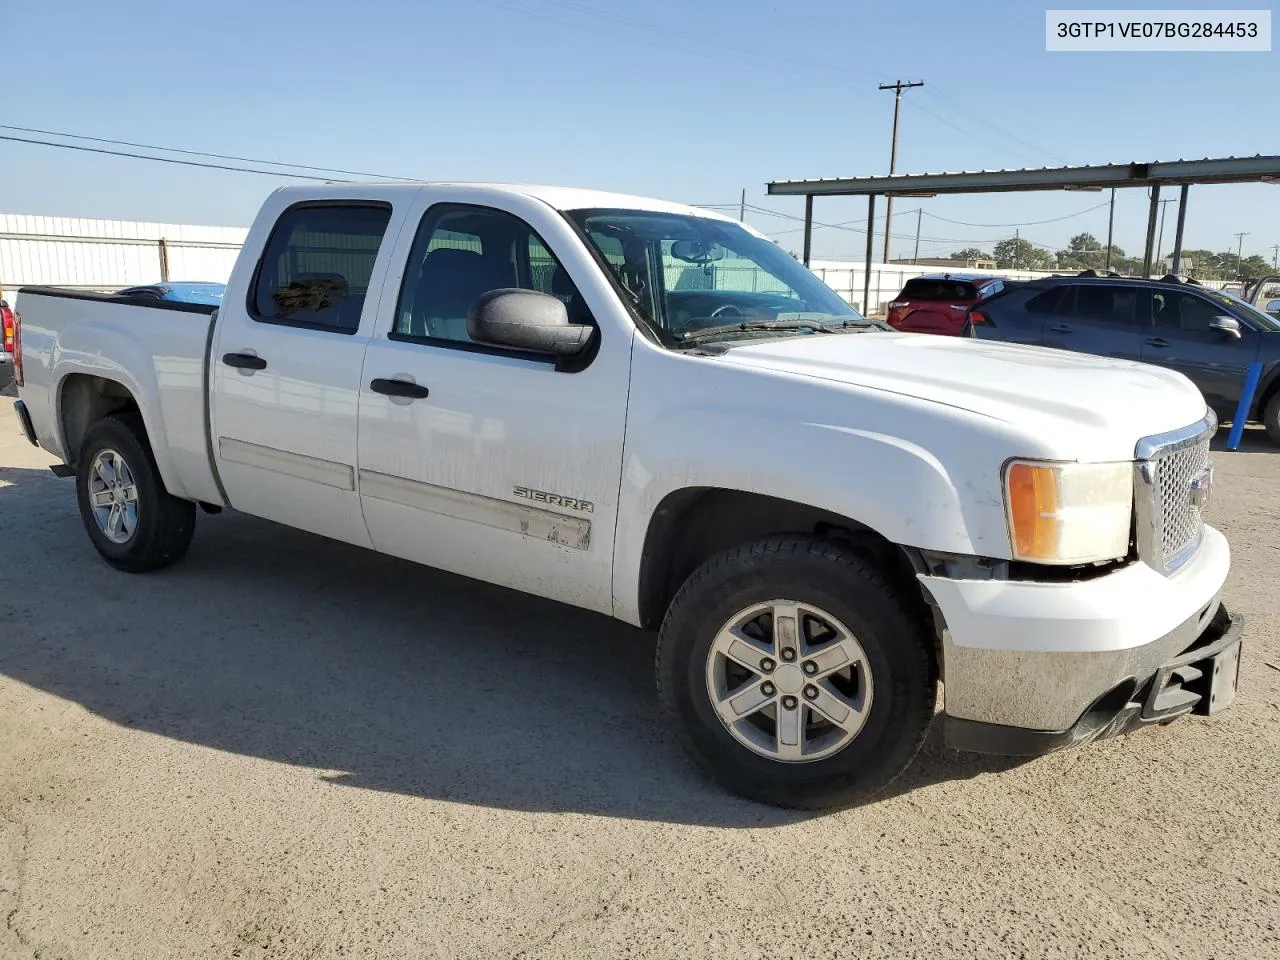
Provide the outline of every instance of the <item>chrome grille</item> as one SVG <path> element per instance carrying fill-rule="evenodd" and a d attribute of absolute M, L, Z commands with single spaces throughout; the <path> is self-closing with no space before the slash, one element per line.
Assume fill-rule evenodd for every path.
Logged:
<path fill-rule="evenodd" d="M 1137 543 L 1139 558 L 1161 572 L 1170 573 L 1186 561 L 1199 545 L 1203 530 L 1203 507 L 1207 501 L 1212 480 L 1212 470 L 1209 459 L 1210 440 L 1216 431 L 1216 417 L 1210 412 L 1204 420 L 1177 431 L 1143 439 L 1136 450 L 1136 499 Z"/>

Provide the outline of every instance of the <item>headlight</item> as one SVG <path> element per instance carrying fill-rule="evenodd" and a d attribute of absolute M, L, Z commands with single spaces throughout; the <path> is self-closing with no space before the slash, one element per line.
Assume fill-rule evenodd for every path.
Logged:
<path fill-rule="evenodd" d="M 1004 491 L 1013 559 L 1048 564 L 1077 564 L 1121 558 L 1128 552 L 1132 513 L 1133 483 L 1131 462 L 1091 464 L 1012 461 L 1005 466 Z"/>

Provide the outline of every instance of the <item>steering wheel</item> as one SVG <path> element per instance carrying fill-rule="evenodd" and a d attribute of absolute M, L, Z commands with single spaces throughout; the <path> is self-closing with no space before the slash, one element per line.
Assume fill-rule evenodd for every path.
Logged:
<path fill-rule="evenodd" d="M 739 306 L 732 303 L 727 303 L 718 307 L 709 314 L 712 319 L 739 320 L 745 319 L 745 315 Z"/>

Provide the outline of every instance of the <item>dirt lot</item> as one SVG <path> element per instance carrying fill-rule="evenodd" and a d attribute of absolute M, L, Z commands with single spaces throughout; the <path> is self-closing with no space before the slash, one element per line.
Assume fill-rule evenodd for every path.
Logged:
<path fill-rule="evenodd" d="M 47 456 L 22 440 L 8 399 L 0 399 L 0 918 L 0 956 L 29 958 L 630 957 L 1280 957 L 1280 559 L 1280 452 L 1251 436 L 1245 452 L 1216 454 L 1220 480 L 1212 515 L 1237 552 L 1229 599 L 1249 620 L 1240 699 L 1232 710 L 1019 765 L 949 753 L 932 737 L 921 760 L 885 800 L 821 817 L 782 813 L 734 799 L 704 780 L 659 723 L 651 685 L 651 638 L 608 620 L 387 559 L 239 515 L 205 516 L 187 562 L 160 575 L 127 577 L 98 561 L 79 524 L 71 483 L 50 475 Z"/>

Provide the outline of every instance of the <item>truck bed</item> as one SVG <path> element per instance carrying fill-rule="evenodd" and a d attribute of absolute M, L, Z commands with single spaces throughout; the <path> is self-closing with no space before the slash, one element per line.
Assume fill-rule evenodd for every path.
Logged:
<path fill-rule="evenodd" d="M 33 419 L 40 445 L 70 465 L 77 454 L 75 438 L 104 412 L 133 400 L 142 415 L 165 486 L 174 495 L 221 505 L 207 439 L 207 360 L 216 307 L 56 288 L 32 286 L 20 288 L 15 305 L 20 316 L 24 379 L 23 396 Z M 124 385 L 126 395 L 116 386 L 104 386 L 104 380 Z"/>

